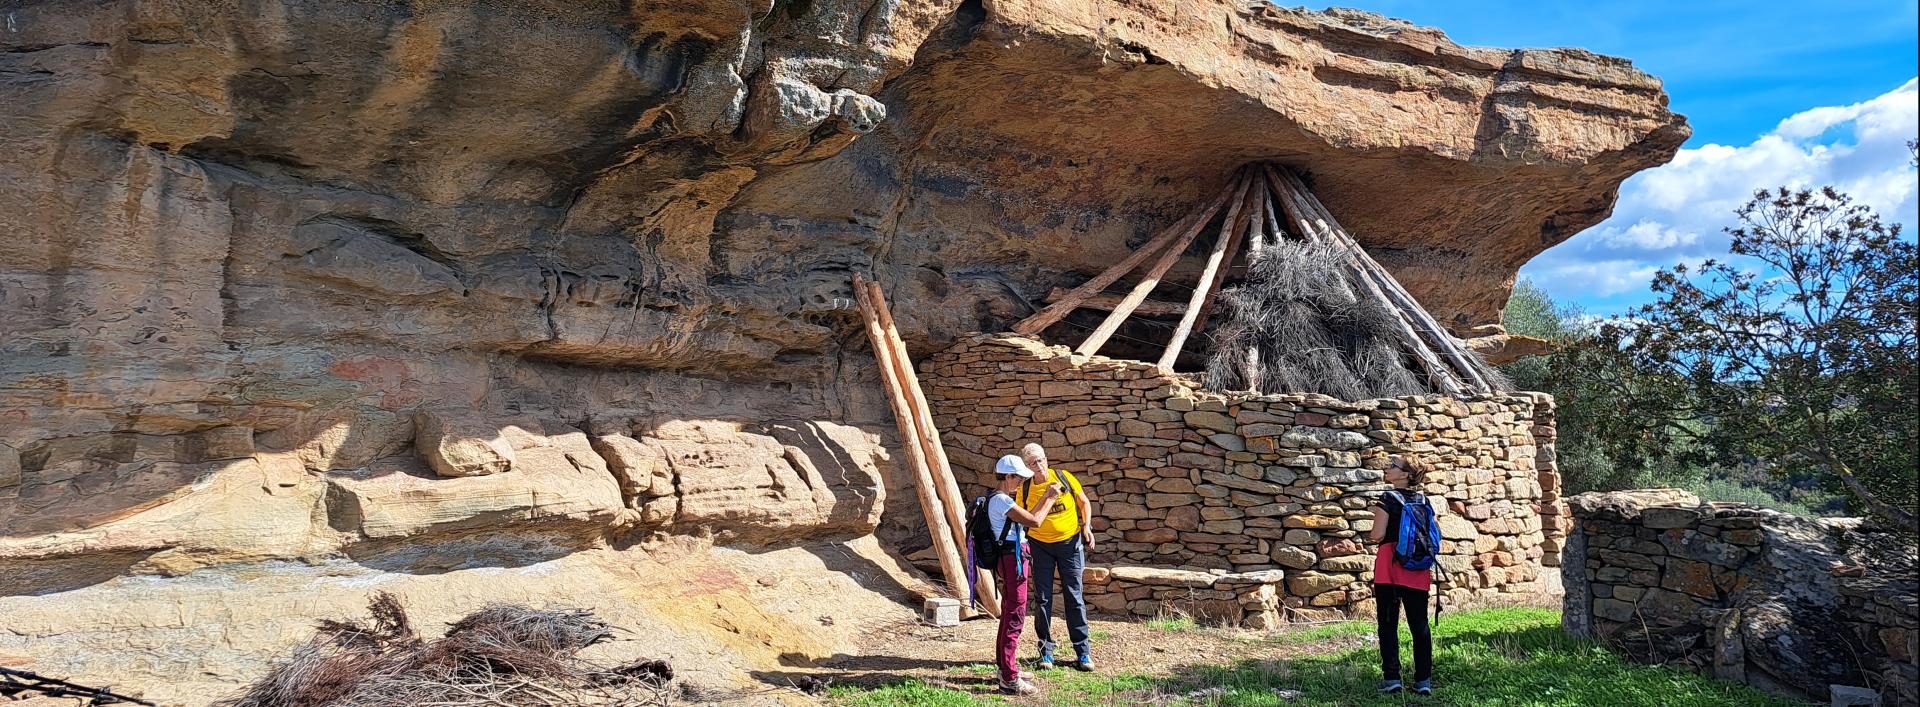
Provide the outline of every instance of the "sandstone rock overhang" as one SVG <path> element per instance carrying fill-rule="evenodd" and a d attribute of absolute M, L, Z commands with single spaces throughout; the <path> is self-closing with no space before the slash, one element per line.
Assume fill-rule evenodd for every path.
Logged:
<path fill-rule="evenodd" d="M 1497 322 L 1516 270 L 1529 258 L 1609 216 L 1622 179 L 1671 159 L 1690 132 L 1683 117 L 1670 112 L 1660 82 L 1623 60 L 1577 49 L 1503 50 L 1459 46 L 1441 32 L 1362 12 L 1289 10 L 1261 2 L 1099 2 L 1031 0 L 990 2 L 956 42 L 931 41 L 911 69 L 881 94 L 893 115 L 887 131 L 916 172 L 914 199 L 943 214 L 980 213 L 979 202 L 991 203 L 1032 264 L 1090 274 L 1225 183 L 1226 166 L 1265 158 L 1305 171 L 1330 210 L 1431 309 L 1460 334 Z"/>

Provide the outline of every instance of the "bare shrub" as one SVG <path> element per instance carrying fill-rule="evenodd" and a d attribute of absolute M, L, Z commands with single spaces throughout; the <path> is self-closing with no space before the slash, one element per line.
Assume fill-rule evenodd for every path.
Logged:
<path fill-rule="evenodd" d="M 619 665 L 602 665 L 578 657 L 578 651 L 612 638 L 612 628 L 581 609 L 537 609 L 516 605 L 491 605 L 456 621 L 439 640 L 420 640 L 399 601 L 383 591 L 370 602 L 371 622 L 321 621 L 315 637 L 297 647 L 268 674 L 237 696 L 219 704 L 229 707 L 301 707 L 324 705 L 347 707 L 414 707 L 418 705 L 666 705 L 673 671 L 665 661 L 645 660 Z"/>

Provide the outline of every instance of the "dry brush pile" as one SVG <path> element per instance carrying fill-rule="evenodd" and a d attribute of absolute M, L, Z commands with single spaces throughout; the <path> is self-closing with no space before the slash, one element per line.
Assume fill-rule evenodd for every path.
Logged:
<path fill-rule="evenodd" d="M 611 627 L 580 609 L 537 609 L 516 605 L 491 605 L 453 623 L 441 639 L 421 639 L 395 596 L 381 592 L 370 603 L 370 622 L 322 621 L 315 636 L 296 648 L 269 673 L 238 696 L 220 703 L 225 707 L 391 707 L 489 705 L 493 706 L 666 705 L 673 673 L 666 661 L 644 660 L 610 666 L 579 657 L 580 650 L 613 638 Z"/>

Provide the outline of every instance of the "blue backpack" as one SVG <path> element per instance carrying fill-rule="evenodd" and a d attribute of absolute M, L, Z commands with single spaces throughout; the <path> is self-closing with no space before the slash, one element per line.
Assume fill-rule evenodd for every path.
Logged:
<path fill-rule="evenodd" d="M 1414 493 L 1403 493 L 1396 490 L 1388 492 L 1399 501 L 1401 508 L 1399 525 L 1394 536 L 1395 540 L 1394 562 L 1407 570 L 1428 570 L 1435 565 L 1441 539 L 1434 512 L 1424 494 Z"/>

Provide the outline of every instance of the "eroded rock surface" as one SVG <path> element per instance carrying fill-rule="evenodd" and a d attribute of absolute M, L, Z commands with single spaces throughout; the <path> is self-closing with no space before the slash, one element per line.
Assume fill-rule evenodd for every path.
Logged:
<path fill-rule="evenodd" d="M 847 283 L 855 271 L 883 282 L 908 346 L 923 356 L 968 331 L 1001 331 L 1054 287 L 1076 284 L 1219 188 L 1237 164 L 1268 159 L 1304 169 L 1327 207 L 1460 335 L 1491 335 L 1512 274 L 1527 258 L 1606 216 L 1622 178 L 1670 158 L 1688 132 L 1653 79 L 1621 60 L 1578 51 L 1462 48 L 1435 31 L 1356 12 L 1320 13 L 1219 1 L 964 0 L 646 3 L 466 0 L 417 6 L 278 0 L 262 3 L 44 0 L 0 9 L 0 432 L 0 593 L 24 596 L 79 590 L 128 575 L 179 575 L 237 562 L 349 562 L 386 571 L 528 561 L 668 533 L 764 547 L 877 533 L 911 547 L 919 515 L 888 452 L 893 429 Z"/>

